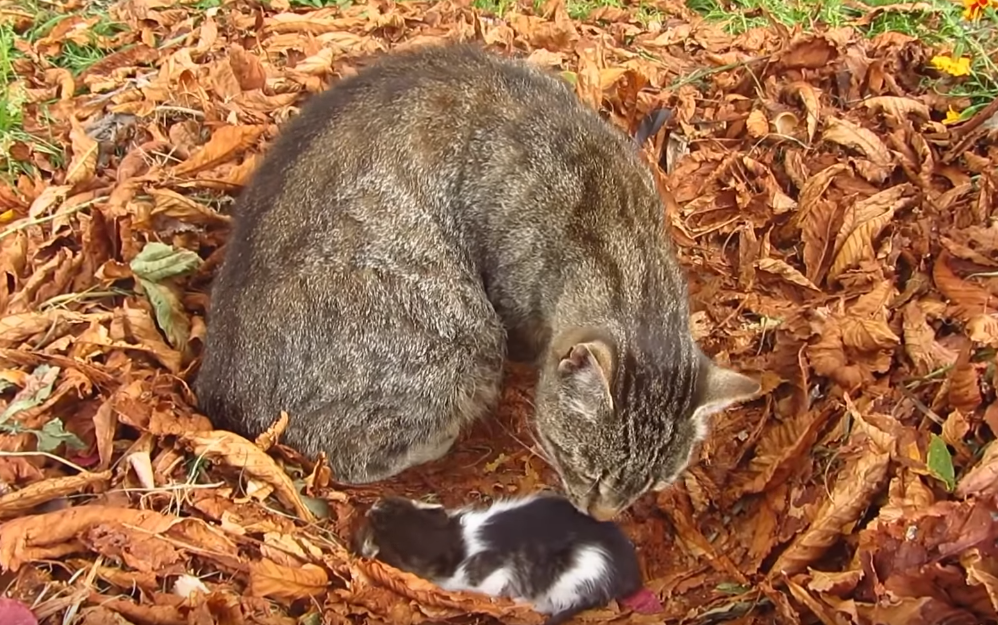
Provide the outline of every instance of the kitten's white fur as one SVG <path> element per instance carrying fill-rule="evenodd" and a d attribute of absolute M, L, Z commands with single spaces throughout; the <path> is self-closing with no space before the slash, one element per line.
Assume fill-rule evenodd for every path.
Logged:
<path fill-rule="evenodd" d="M 435 581 L 438 586 L 449 591 L 473 591 L 495 596 L 503 596 L 528 603 L 539 613 L 552 614 L 566 609 L 577 603 L 580 597 L 591 593 L 595 582 L 609 573 L 609 555 L 601 548 L 590 544 L 579 548 L 572 566 L 542 595 L 531 597 L 519 596 L 518 589 L 512 588 L 513 572 L 510 567 L 501 567 L 476 585 L 469 582 L 465 564 L 461 564 L 453 576 Z M 487 509 L 479 510 L 464 508 L 452 514 L 461 514 L 462 532 L 467 551 L 466 560 L 488 548 L 481 535 L 484 524 L 496 515 L 529 504 L 542 495 L 532 495 L 521 498 L 496 501 Z"/>

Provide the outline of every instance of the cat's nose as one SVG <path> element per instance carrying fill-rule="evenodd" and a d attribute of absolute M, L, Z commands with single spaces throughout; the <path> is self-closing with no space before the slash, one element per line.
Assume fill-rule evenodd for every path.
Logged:
<path fill-rule="evenodd" d="M 610 521 L 614 520 L 620 512 L 620 508 L 615 506 L 611 506 L 596 502 L 590 506 L 588 512 L 594 518 L 600 521 Z"/>

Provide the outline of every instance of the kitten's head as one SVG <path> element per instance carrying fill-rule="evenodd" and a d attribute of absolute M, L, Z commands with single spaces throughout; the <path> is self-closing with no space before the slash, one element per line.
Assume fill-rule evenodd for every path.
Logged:
<path fill-rule="evenodd" d="M 712 363 L 687 336 L 687 343 L 669 352 L 671 362 L 656 362 L 646 353 L 620 348 L 608 334 L 595 330 L 580 330 L 556 337 L 540 377 L 536 398 L 536 428 L 539 441 L 562 481 L 566 493 L 576 506 L 600 519 L 613 518 L 649 490 L 661 490 L 674 481 L 688 465 L 695 447 L 706 436 L 709 417 L 760 392 L 760 383 L 746 376 Z"/>
<path fill-rule="evenodd" d="M 428 579 L 450 576 L 464 557 L 464 547 L 459 520 L 451 515 L 443 506 L 392 496 L 388 496 L 378 500 L 367 512 L 365 522 L 354 536 L 354 551 L 363 557 L 376 558 L 390 565 Z"/>

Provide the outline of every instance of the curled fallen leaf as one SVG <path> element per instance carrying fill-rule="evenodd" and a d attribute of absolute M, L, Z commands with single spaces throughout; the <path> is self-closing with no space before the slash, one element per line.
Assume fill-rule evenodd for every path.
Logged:
<path fill-rule="evenodd" d="M 89 181 L 95 176 L 97 167 L 99 150 L 99 143 L 88 135 L 86 131 L 76 118 L 71 117 L 72 127 L 70 134 L 70 140 L 72 152 L 72 158 L 66 172 L 65 181 L 67 185 L 74 186 Z"/>
<path fill-rule="evenodd" d="M 93 485 L 108 482 L 111 476 L 110 470 L 99 473 L 84 472 L 77 475 L 51 478 L 31 484 L 19 490 L 0 496 L 0 518 L 4 518 L 21 515 L 46 502 L 78 493 Z"/>
<path fill-rule="evenodd" d="M 186 160 L 172 168 L 172 174 L 179 176 L 189 175 L 209 169 L 224 163 L 254 145 L 267 128 L 261 125 L 249 126 L 235 126 L 227 125 L 220 127 L 213 132 L 209 141 Z"/>
<path fill-rule="evenodd" d="M 928 106 L 922 102 L 911 98 L 895 96 L 878 96 L 863 100 L 861 104 L 865 107 L 889 115 L 897 121 L 902 121 L 910 115 L 914 115 L 922 120 L 929 120 L 930 112 Z"/>
<path fill-rule="evenodd" d="M 899 185 L 880 192 L 864 200 L 852 204 L 845 212 L 842 228 L 838 233 L 834 244 L 835 256 L 828 273 L 828 280 L 835 280 L 847 269 L 864 260 L 871 260 L 875 258 L 874 242 L 883 230 L 892 220 L 897 211 L 914 202 L 907 195 L 912 188 L 908 185 Z"/>
<path fill-rule="evenodd" d="M 746 121 L 746 127 L 751 137 L 758 139 L 767 135 L 769 131 L 769 122 L 764 112 L 760 109 L 753 109 Z"/>
<path fill-rule="evenodd" d="M 819 291 L 821 290 L 795 268 L 791 266 L 784 261 L 778 259 L 764 258 L 755 262 L 756 267 L 763 271 L 780 276 L 792 283 L 814 291 Z"/>
<path fill-rule="evenodd" d="M 956 488 L 955 493 L 958 497 L 965 498 L 976 496 L 985 496 L 998 492 L 998 443 L 992 441 L 985 450 L 980 459 L 967 473 L 962 476 Z"/>
<path fill-rule="evenodd" d="M 820 113 L 820 105 L 817 92 L 813 86 L 807 82 L 797 81 L 788 86 L 788 90 L 796 94 L 804 106 L 806 113 L 807 140 L 809 144 L 812 141 L 817 130 Z"/>
<path fill-rule="evenodd" d="M 853 149 L 867 157 L 875 164 L 881 166 L 889 166 L 893 164 L 894 160 L 889 150 L 882 140 L 871 131 L 846 120 L 829 116 L 826 120 L 826 128 L 822 138 L 826 141 L 834 143 Z"/>
<path fill-rule="evenodd" d="M 253 443 L 238 435 L 228 431 L 217 430 L 210 432 L 203 432 L 181 435 L 180 439 L 190 447 L 192 453 L 198 456 L 204 456 L 225 462 L 227 465 L 245 472 L 249 476 L 259 480 L 273 487 L 276 497 L 284 504 L 295 511 L 303 521 L 314 522 L 315 518 L 309 508 L 303 502 L 291 479 L 277 464 L 274 460 Z"/>
<path fill-rule="evenodd" d="M 280 565 L 267 558 L 249 563 L 249 590 L 253 596 L 267 597 L 289 603 L 305 597 L 314 597 L 325 592 L 329 582 L 328 576 L 323 568 L 307 562 L 295 568 Z"/>

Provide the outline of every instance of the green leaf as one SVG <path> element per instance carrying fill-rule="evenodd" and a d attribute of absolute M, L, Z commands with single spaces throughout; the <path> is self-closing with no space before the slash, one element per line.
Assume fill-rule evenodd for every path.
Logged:
<path fill-rule="evenodd" d="M 952 491 L 955 487 L 955 472 L 953 464 L 952 457 L 946 444 L 939 436 L 932 433 L 927 453 L 927 467 L 929 472 L 935 477 L 944 483 L 948 491 Z"/>
<path fill-rule="evenodd" d="M 176 349 L 182 351 L 186 345 L 190 334 L 190 324 L 179 298 L 174 291 L 168 286 L 149 281 L 140 277 L 139 281 L 146 296 L 152 305 L 155 313 L 157 323 L 166 336 L 170 344 Z"/>
<path fill-rule="evenodd" d="M 41 431 L 33 430 L 33 432 L 37 438 L 37 447 L 39 451 L 47 452 L 51 452 L 58 448 L 60 444 L 65 443 L 69 447 L 81 450 L 86 448 L 86 445 L 74 434 L 65 431 L 63 422 L 57 418 L 53 418 L 44 425 Z"/>
<path fill-rule="evenodd" d="M 743 585 L 731 582 L 721 582 L 714 588 L 718 591 L 730 595 L 741 595 L 749 592 L 750 588 Z"/>
<path fill-rule="evenodd" d="M 190 332 L 190 326 L 179 297 L 171 285 L 161 283 L 165 280 L 188 273 L 199 267 L 202 261 L 196 253 L 157 242 L 150 242 L 145 245 L 142 250 L 130 263 L 131 268 L 154 310 L 158 326 L 162 330 L 171 346 L 181 351 L 186 347 Z"/>
<path fill-rule="evenodd" d="M 169 245 L 157 242 L 150 242 L 145 245 L 140 253 L 131 261 L 129 266 L 134 274 L 140 278 L 152 282 L 161 282 L 169 278 L 186 274 L 199 267 L 202 261 L 196 253 L 188 250 L 178 250 Z"/>
<path fill-rule="evenodd" d="M 0 424 L 4 423 L 16 414 L 40 405 L 46 401 L 53 391 L 54 384 L 60 372 L 60 368 L 43 364 L 35 368 L 31 375 L 34 380 L 42 382 L 42 385 L 32 391 L 27 387 L 18 394 L 0 416 Z"/>
<path fill-rule="evenodd" d="M 304 505 L 318 518 L 323 519 L 328 519 L 330 516 L 330 509 L 327 501 L 321 499 L 299 494 Z"/>

